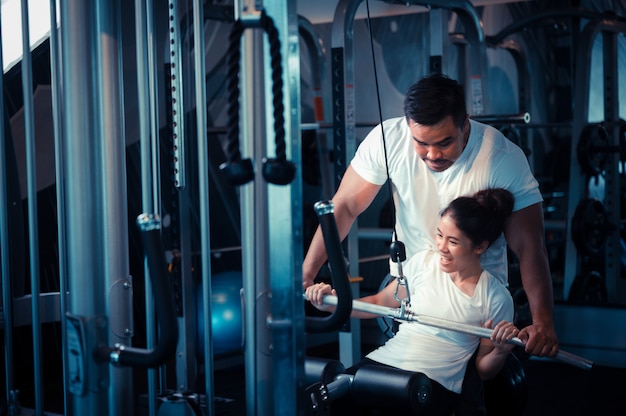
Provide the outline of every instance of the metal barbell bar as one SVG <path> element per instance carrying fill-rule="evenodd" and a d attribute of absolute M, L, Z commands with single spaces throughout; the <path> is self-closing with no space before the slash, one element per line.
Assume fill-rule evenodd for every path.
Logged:
<path fill-rule="evenodd" d="M 359 311 L 387 317 L 400 321 L 415 322 L 425 325 L 460 332 L 485 338 L 490 338 L 494 330 L 487 328 L 479 327 L 421 314 L 417 314 L 408 309 L 394 308 L 353 300 L 351 309 Z M 565 363 L 587 370 L 592 368 L 593 362 L 587 359 L 559 349 L 559 351 L 554 358 Z M 325 295 L 323 298 L 323 303 L 330 306 L 336 306 L 338 301 L 337 297 L 333 295 Z M 525 344 L 519 337 L 515 337 L 507 342 L 524 348 Z M 306 300 L 306 294 L 302 295 Z"/>

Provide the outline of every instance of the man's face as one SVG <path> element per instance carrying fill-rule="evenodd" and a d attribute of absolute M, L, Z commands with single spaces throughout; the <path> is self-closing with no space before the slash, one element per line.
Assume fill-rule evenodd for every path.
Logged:
<path fill-rule="evenodd" d="M 420 157 L 432 171 L 439 172 L 443 171 L 450 167 L 460 156 L 467 142 L 467 138 L 469 134 L 469 122 L 467 118 L 462 128 L 456 127 L 451 116 L 448 116 L 438 124 L 431 126 L 423 126 L 409 119 L 409 128 L 413 137 L 413 142 L 415 150 Z"/>

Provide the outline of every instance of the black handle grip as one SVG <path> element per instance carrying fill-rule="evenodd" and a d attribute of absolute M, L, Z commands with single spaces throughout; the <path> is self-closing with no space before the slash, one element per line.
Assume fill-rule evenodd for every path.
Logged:
<path fill-rule="evenodd" d="M 332 284 L 337 293 L 338 303 L 336 309 L 331 315 L 324 317 L 306 317 L 305 324 L 305 328 L 307 332 L 330 332 L 338 329 L 344 324 L 351 314 L 352 308 L 352 295 L 347 270 L 347 266 L 344 257 L 336 222 L 334 216 L 334 206 L 332 201 L 319 201 L 315 203 L 314 208 L 319 219 L 320 225 L 324 239 L 331 274 Z"/>
<path fill-rule="evenodd" d="M 109 349 L 108 353 L 110 361 L 116 364 L 135 367 L 157 367 L 175 355 L 178 338 L 178 324 L 176 316 L 175 306 L 166 271 L 167 267 L 165 260 L 163 246 L 160 233 L 160 220 L 156 214 L 140 214 L 137 219 L 137 224 L 141 232 L 142 242 L 149 269 L 155 306 L 156 316 L 160 331 L 158 342 L 154 349 L 143 349 L 116 345 L 116 349 Z"/>

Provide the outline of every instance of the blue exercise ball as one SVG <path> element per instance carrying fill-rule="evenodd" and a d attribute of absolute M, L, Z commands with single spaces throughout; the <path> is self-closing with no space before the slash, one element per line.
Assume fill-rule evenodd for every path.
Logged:
<path fill-rule="evenodd" d="M 242 351 L 243 333 L 242 299 L 241 301 L 242 275 L 241 271 L 228 271 L 215 274 L 211 276 L 211 310 L 212 340 L 213 354 L 217 356 Z M 204 324 L 202 286 L 196 291 L 198 308 L 197 319 L 198 345 L 197 349 L 200 356 L 204 356 Z"/>

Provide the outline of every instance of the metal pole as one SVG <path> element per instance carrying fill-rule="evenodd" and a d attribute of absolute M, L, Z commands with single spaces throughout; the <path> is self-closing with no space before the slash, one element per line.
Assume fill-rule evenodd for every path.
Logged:
<path fill-rule="evenodd" d="M 333 96 L 333 121 L 335 125 L 333 132 L 333 143 L 335 167 L 334 172 L 334 190 L 338 187 L 352 156 L 356 152 L 355 110 L 356 102 L 354 88 L 355 79 L 353 29 L 356 12 L 362 0 L 340 0 L 335 10 L 332 32 L 332 48 L 331 52 Z M 361 358 L 361 331 L 360 324 L 357 320 L 351 319 L 349 332 L 339 331 L 340 361 L 348 367 Z M 359 251 L 358 237 L 356 232 L 358 225 L 358 218 L 354 223 L 344 242 L 349 260 L 349 274 L 353 276 L 359 276 L 359 267 L 358 263 Z M 359 288 L 358 284 L 353 284 L 353 297 L 358 297 Z"/>
<path fill-rule="evenodd" d="M 420 314 L 416 314 L 407 309 L 395 308 L 374 304 L 357 300 L 352 300 L 352 306 L 353 310 L 369 313 L 374 315 L 387 317 L 401 321 L 414 322 L 425 325 L 473 335 L 483 338 L 490 338 L 493 332 L 492 329 L 456 322 L 436 317 Z M 560 350 L 555 357 L 556 359 L 583 369 L 591 369 L 593 363 L 585 358 Z M 333 306 L 337 306 L 338 302 L 338 297 L 331 295 L 326 295 L 323 299 L 324 304 Z M 523 348 L 526 344 L 520 339 L 515 337 L 506 342 Z M 302 296 L 306 299 L 305 295 Z"/>
<path fill-rule="evenodd" d="M 262 186 L 262 180 L 255 180 L 251 186 L 242 186 L 241 201 L 243 282 L 246 310 L 246 353 L 251 353 L 253 357 L 246 357 L 246 369 L 248 380 L 254 382 L 254 386 L 249 385 L 247 392 L 247 415 L 268 416 L 274 413 L 272 396 L 273 384 L 271 361 L 271 335 L 264 320 L 269 310 L 269 292 L 268 251 L 267 242 L 262 239 L 267 236 L 267 195 Z M 264 93 L 265 72 L 268 70 L 264 64 L 264 35 L 260 30 L 252 31 L 243 34 L 244 42 L 242 57 L 242 102 L 246 103 L 241 112 L 242 128 L 242 146 L 246 154 L 253 155 L 253 160 L 260 161 L 265 151 L 265 142 L 251 138 L 264 137 L 266 126 L 265 114 L 262 109 Z"/>
<path fill-rule="evenodd" d="M 101 64 L 98 72 L 97 95 L 102 116 L 99 134 L 102 139 L 99 151 L 103 160 L 102 173 L 104 234 L 102 236 L 104 247 L 105 268 L 104 272 L 107 302 L 107 315 L 109 319 L 109 343 L 130 346 L 133 332 L 132 283 L 129 276 L 128 239 L 128 222 L 123 220 L 127 217 L 128 208 L 127 199 L 123 95 L 121 75 L 122 71 L 121 50 L 120 5 L 119 0 L 98 2 L 97 14 L 98 54 Z M 133 413 L 134 404 L 132 384 L 133 368 L 110 366 L 109 409 L 111 416 Z"/>
<path fill-rule="evenodd" d="M 205 384 L 206 404 L 209 416 L 214 415 L 214 376 L 212 338 L 212 313 L 211 269 L 209 199 L 209 187 L 208 166 L 209 158 L 206 125 L 206 81 L 204 29 L 204 11 L 202 1 L 194 0 L 193 8 L 194 32 L 195 95 L 196 107 L 197 138 L 198 154 L 198 182 L 200 221 L 200 227 L 203 300 L 204 332 L 205 336 L 204 349 Z"/>
<path fill-rule="evenodd" d="M 276 385 L 288 386 L 284 396 L 274 388 L 274 407 L 277 414 L 305 414 L 304 397 L 304 352 L 305 348 L 304 327 L 304 311 L 300 297 L 302 290 L 302 280 L 301 276 L 303 255 L 302 220 L 302 175 L 298 174 L 289 185 L 279 186 L 265 184 L 268 195 L 268 211 L 270 255 L 271 321 L 273 356 L 273 371 Z M 296 1 L 281 1 L 273 0 L 270 9 L 280 37 L 284 87 L 283 92 L 283 101 L 285 125 L 285 140 L 289 159 L 297 166 L 301 166 L 301 133 L 298 127 L 301 121 L 300 68 L 299 34 Z M 267 135 L 267 154 L 273 155 L 275 148 L 275 131 Z M 272 84 L 268 83 L 268 93 Z"/>
<path fill-rule="evenodd" d="M 602 32 L 603 80 L 604 123 L 607 129 L 609 137 L 609 143 L 619 149 L 622 148 L 624 138 L 621 129 L 620 109 L 621 105 L 620 98 L 620 85 L 618 49 L 618 42 L 623 33 L 619 31 L 613 32 Z M 623 278 L 621 260 L 621 233 L 618 227 L 607 236 L 604 252 L 605 262 L 604 273 L 610 303 L 624 302 L 624 296 L 626 285 Z M 610 224 L 620 224 L 622 216 L 623 193 L 622 188 L 622 173 L 620 169 L 622 155 L 617 151 L 609 156 L 604 178 L 605 180 L 604 203 L 608 212 Z M 623 24 L 620 29 L 626 29 Z"/>
<path fill-rule="evenodd" d="M 331 168 L 330 159 L 328 153 L 328 140 L 326 132 L 319 127 L 326 121 L 325 112 L 324 94 L 322 94 L 322 90 L 326 72 L 325 49 L 321 39 L 315 30 L 310 21 L 300 15 L 298 23 L 300 37 L 307 49 L 309 58 L 311 63 L 311 70 L 313 77 L 313 101 L 316 129 L 316 138 L 319 158 L 322 194 L 322 200 L 331 199 L 334 193 L 334 188 L 331 173 Z M 304 130 L 301 122 L 300 131 Z"/>
<path fill-rule="evenodd" d="M 272 394 L 264 390 L 264 385 L 271 385 L 271 372 L 268 362 L 263 359 L 269 355 L 267 332 L 258 330 L 257 321 L 257 305 L 262 305 L 266 301 L 267 291 L 264 282 L 257 281 L 256 276 L 267 276 L 262 257 L 254 250 L 258 245 L 261 251 L 265 245 L 256 244 L 256 233 L 255 225 L 262 226 L 262 221 L 257 221 L 255 206 L 266 207 L 259 201 L 255 201 L 255 184 L 247 184 L 240 187 L 240 204 L 242 259 L 242 273 L 244 313 L 244 344 L 246 415 L 265 415 L 269 406 L 266 401 Z M 244 137 L 255 137 L 251 120 L 263 124 L 264 119 L 256 117 L 254 103 L 252 99 L 258 91 L 258 85 L 262 83 L 262 75 L 264 67 L 255 65 L 261 60 L 254 52 L 253 44 L 259 35 L 247 30 L 242 36 L 239 46 L 241 48 L 240 91 L 241 110 L 239 119 L 241 132 L 244 136 L 240 142 L 243 155 L 254 155 L 254 143 Z M 243 20 L 244 0 L 235 0 L 235 19 Z M 253 6 L 247 11 L 251 13 L 255 11 Z M 269 381 L 265 379 L 260 380 L 261 377 L 270 377 Z M 249 70 L 256 67 L 256 71 Z"/>
<path fill-rule="evenodd" d="M 160 210 L 158 157 L 158 130 L 156 126 L 158 119 L 156 108 L 156 90 L 154 86 L 154 62 L 153 17 L 152 2 L 148 0 L 135 0 L 136 51 L 139 122 L 141 162 L 142 203 L 143 211 L 159 214 Z M 144 266 L 146 325 L 146 334 L 147 348 L 151 348 L 155 345 L 156 339 L 154 317 L 154 309 L 149 271 L 146 262 Z M 155 369 L 148 369 L 148 407 L 150 416 L 156 416 L 157 373 Z M 156 151 L 156 155 L 152 154 Z"/>
<path fill-rule="evenodd" d="M 29 241 L 29 255 L 31 286 L 31 298 L 34 378 L 35 402 L 35 411 L 37 415 L 43 414 L 43 380 L 41 350 L 41 331 L 39 307 L 40 289 L 39 249 L 38 226 L 37 193 L 36 158 L 34 120 L 32 61 L 30 46 L 29 27 L 29 13 L 27 0 L 21 0 L 22 37 L 22 58 L 21 67 L 25 132 L 28 209 Z"/>
<path fill-rule="evenodd" d="M 106 342 L 106 314 L 106 303 L 104 297 L 105 267 L 104 248 L 100 236 L 104 235 L 103 224 L 102 177 L 101 150 L 100 111 L 96 88 L 99 59 L 97 52 L 98 37 L 96 19 L 96 4 L 79 0 L 64 0 L 61 4 L 61 38 L 64 102 L 63 126 L 66 140 L 63 158 L 66 187 L 65 201 L 66 213 L 68 261 L 69 311 L 75 324 L 73 335 L 84 329 L 85 336 L 71 338 L 80 350 L 76 360 L 72 360 L 74 371 L 84 371 L 85 377 L 80 379 L 78 383 L 68 383 L 72 393 L 72 411 L 77 415 L 108 414 L 108 364 L 98 363 L 93 359 L 91 345 Z"/>
<path fill-rule="evenodd" d="M 4 348 L 6 396 L 9 400 L 12 396 L 12 392 L 14 387 L 13 370 L 13 355 L 12 296 L 12 288 L 9 245 L 9 212 L 7 178 L 7 165 L 6 142 L 5 129 L 8 127 L 5 122 L 9 119 L 5 116 L 4 101 L 4 96 L 0 100 L 0 220 L 0 255 L 2 270 L 2 298 L 3 314 L 2 318 L 4 333 Z M 0 40 L 0 68 L 3 68 L 3 58 L 2 43 Z M 0 91 L 4 91 L 3 75 L 0 79 Z M 0 34 L 2 30 L 1 24 L 2 18 L 1 7 L 0 10 Z M 11 407 L 11 401 L 7 404 Z"/>
<path fill-rule="evenodd" d="M 59 61 L 60 53 L 57 26 L 56 0 L 50 0 L 50 55 L 52 112 L 54 131 L 55 157 L 55 175 L 57 206 L 57 236 L 59 275 L 59 285 L 60 317 L 64 316 L 67 309 L 67 276 L 65 202 L 65 185 L 63 169 L 63 156 L 62 113 L 62 99 L 61 95 L 62 87 Z M 67 360 L 64 352 L 62 356 L 63 364 L 63 376 L 64 384 L 67 383 Z M 64 414 L 69 414 L 67 389 L 63 389 L 64 393 Z M 66 334 L 66 324 L 65 319 L 60 319 L 62 333 Z M 62 351 L 66 351 L 66 338 L 61 336 Z"/>
<path fill-rule="evenodd" d="M 478 116 L 472 116 L 472 119 L 488 124 L 528 124 L 531 120 L 531 115 L 527 112 L 516 114 L 490 115 Z"/>

